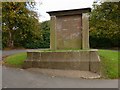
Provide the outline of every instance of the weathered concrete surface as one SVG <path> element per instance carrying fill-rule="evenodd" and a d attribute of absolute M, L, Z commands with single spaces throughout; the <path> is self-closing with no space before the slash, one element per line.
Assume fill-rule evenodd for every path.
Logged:
<path fill-rule="evenodd" d="M 41 51 L 37 52 L 39 51 L 32 52 L 34 51 L 30 52 L 31 51 L 27 52 L 27 57 L 28 57 L 26 61 L 25 62 L 24 68 L 35 67 L 44 68 L 59 69 L 75 70 L 88 71 L 97 72 L 95 73 L 100 73 L 100 60 L 96 50 L 85 50 L 71 51 L 67 50 L 69 51 L 61 52 L 39 52 Z"/>
<path fill-rule="evenodd" d="M 89 17 L 88 13 L 83 13 L 82 16 L 82 49 L 89 49 Z"/>
<path fill-rule="evenodd" d="M 62 62 L 58 61 L 60 62 L 48 61 L 25 61 L 24 69 L 25 68 L 29 68 L 34 67 L 39 68 L 37 67 L 42 68 L 46 68 L 57 69 L 70 70 L 83 70 L 81 71 L 85 70 L 83 71 L 89 71 L 89 63 L 87 62 L 80 62 L 82 63 L 76 62 L 67 62 L 63 61 L 65 62 Z"/>
<path fill-rule="evenodd" d="M 4 67 L 2 69 L 2 84 L 3 88 L 118 88 L 118 81 L 117 79 L 113 80 L 106 80 L 100 79 L 94 80 L 96 79 L 90 80 L 89 80 L 78 78 L 71 78 L 61 77 L 55 76 L 55 77 L 51 75 L 48 75 L 40 73 L 38 69 L 33 69 L 37 71 L 29 70 L 24 69 L 26 70 L 24 70 L 12 68 L 8 68 Z M 61 73 L 65 73 L 63 72 L 65 71 L 61 72 Z"/>
<path fill-rule="evenodd" d="M 26 70 L 31 71 L 43 74 L 48 75 L 55 77 L 59 77 L 57 76 L 62 77 L 72 78 L 76 78 L 81 79 L 79 78 L 86 79 L 99 79 L 100 77 L 101 76 L 95 73 L 89 72 L 91 71 L 87 71 L 73 70 L 67 70 L 53 69 L 46 69 L 34 68 L 30 68 Z"/>
<path fill-rule="evenodd" d="M 99 66 L 101 66 L 100 62 L 100 58 L 98 54 L 98 53 L 93 51 L 93 53 L 91 50 L 90 57 L 90 71 L 99 73 L 100 74 L 101 73 L 100 69 L 101 67 Z"/>
<path fill-rule="evenodd" d="M 55 22 L 56 18 L 55 16 L 51 16 L 50 27 L 50 48 L 51 50 L 55 50 L 56 48 L 56 32 L 55 34 L 56 27 L 55 23 L 57 22 Z"/>
<path fill-rule="evenodd" d="M 78 15 L 64 16 L 56 17 L 56 49 L 81 49 L 82 39 L 81 35 L 82 35 L 81 29 L 82 25 L 82 21 L 81 19 L 82 15 L 80 15 L 82 14 Z"/>

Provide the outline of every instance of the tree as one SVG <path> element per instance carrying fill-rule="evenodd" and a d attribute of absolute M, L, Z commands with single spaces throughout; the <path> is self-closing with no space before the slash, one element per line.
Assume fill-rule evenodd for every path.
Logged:
<path fill-rule="evenodd" d="M 119 24 L 120 22 L 120 12 L 119 5 L 120 3 L 118 2 L 106 2 L 102 3 L 99 5 L 95 3 L 94 2 L 92 13 L 91 11 L 90 18 L 90 42 L 92 47 L 118 47 L 120 44 L 119 45 L 118 40 L 120 40 L 120 30 L 119 32 L 120 28 Z"/>
<path fill-rule="evenodd" d="M 15 46 L 19 46 L 24 45 L 26 41 L 31 39 L 32 38 L 39 36 L 40 32 L 39 33 L 40 26 L 38 20 L 37 13 L 27 8 L 30 6 L 28 6 L 29 4 L 25 2 L 3 2 L 2 5 L 2 25 L 3 41 L 3 46 L 9 47 L 12 48 Z M 32 7 L 34 5 L 31 5 L 31 9 Z"/>
<path fill-rule="evenodd" d="M 29 38 L 31 39 L 26 40 L 26 41 L 23 46 L 26 48 L 33 48 L 31 49 L 36 48 L 34 49 L 39 48 L 49 48 L 50 46 L 50 30 L 49 21 L 44 21 L 46 22 L 42 22 L 39 26 L 40 26 L 39 32 L 40 32 L 39 36 L 31 37 Z"/>
<path fill-rule="evenodd" d="M 49 48 L 50 46 L 50 22 L 49 21 L 45 21 L 41 23 L 41 31 L 42 35 L 41 33 L 43 45 L 44 48 Z"/>

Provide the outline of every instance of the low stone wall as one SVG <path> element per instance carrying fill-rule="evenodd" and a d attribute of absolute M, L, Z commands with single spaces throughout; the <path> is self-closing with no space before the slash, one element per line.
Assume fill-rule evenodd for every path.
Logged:
<path fill-rule="evenodd" d="M 24 68 L 29 68 L 33 67 L 40 68 L 44 68 L 59 69 L 65 69 L 76 70 L 87 71 L 91 71 L 96 73 L 100 73 L 100 59 L 98 54 L 96 50 L 81 50 L 71 51 L 67 50 L 64 52 L 48 52 L 44 51 L 46 52 L 34 51 L 28 51 L 27 54 L 27 60 L 25 61 Z"/>

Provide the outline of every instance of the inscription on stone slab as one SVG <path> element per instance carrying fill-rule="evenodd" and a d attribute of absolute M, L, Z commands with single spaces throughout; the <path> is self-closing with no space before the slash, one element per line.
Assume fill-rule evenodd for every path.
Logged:
<path fill-rule="evenodd" d="M 57 49 L 80 49 L 81 47 L 81 15 L 76 15 L 72 16 L 74 15 L 71 15 L 67 16 L 61 16 L 57 17 L 56 22 L 56 37 L 57 35 L 56 39 Z"/>

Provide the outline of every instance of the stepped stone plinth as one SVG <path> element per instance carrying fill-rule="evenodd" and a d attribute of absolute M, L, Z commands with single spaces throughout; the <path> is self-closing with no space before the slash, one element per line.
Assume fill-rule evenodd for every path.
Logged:
<path fill-rule="evenodd" d="M 89 15 L 86 13 L 90 12 L 91 9 L 89 8 L 83 8 L 83 9 L 65 10 L 48 12 L 51 17 L 50 38 L 50 49 L 48 50 L 44 50 L 28 51 L 27 54 L 27 60 L 25 61 L 24 68 L 36 67 L 43 68 L 60 69 L 77 70 L 86 71 L 90 71 L 98 73 L 100 73 L 100 60 L 97 50 L 91 49 L 89 49 Z"/>

